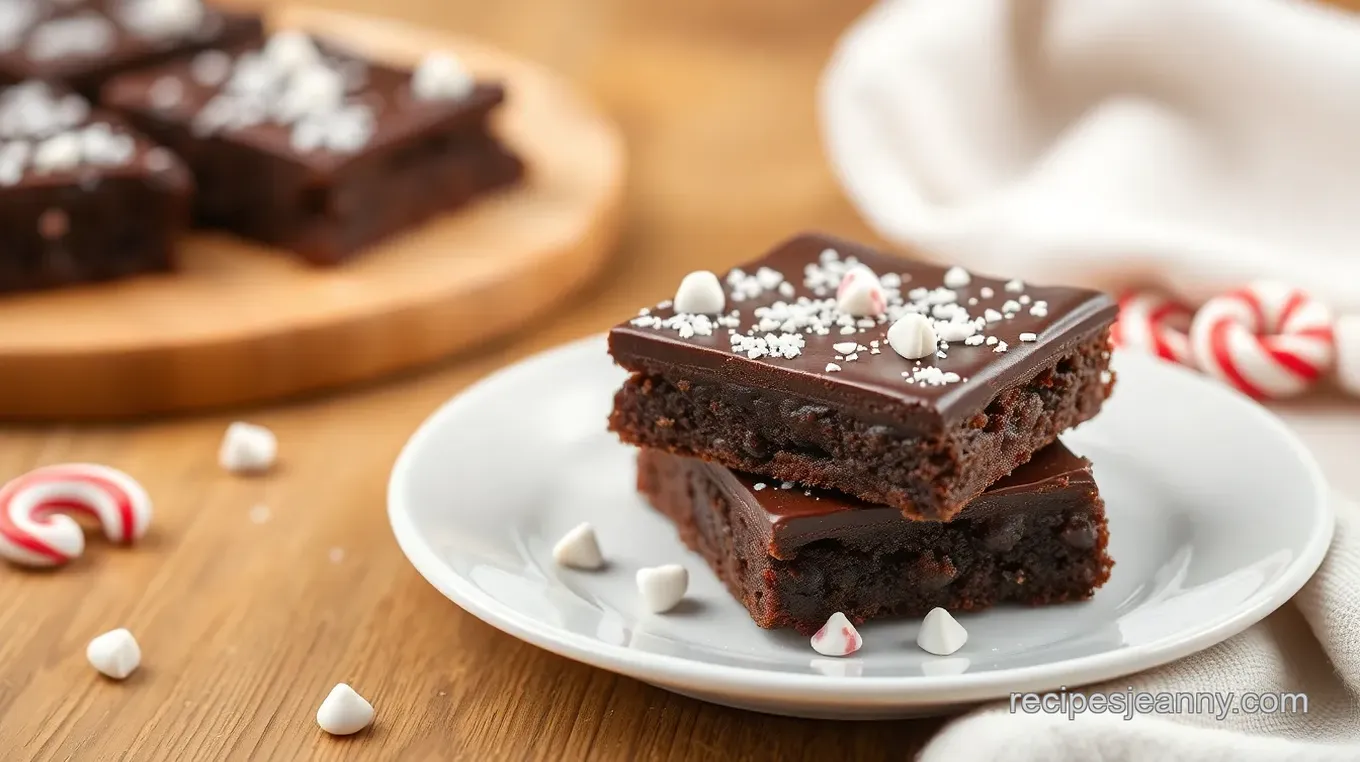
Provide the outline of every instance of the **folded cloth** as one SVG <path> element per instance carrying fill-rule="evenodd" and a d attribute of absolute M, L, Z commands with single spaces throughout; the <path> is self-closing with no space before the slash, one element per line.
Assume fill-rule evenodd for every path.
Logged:
<path fill-rule="evenodd" d="M 1200 760 L 1216 762 L 1356 762 L 1360 757 L 1360 590 L 1360 506 L 1336 496 L 1337 527 L 1332 546 L 1319 571 L 1287 605 L 1248 630 L 1212 648 L 1160 668 L 1080 690 L 1085 693 L 1200 692 L 1233 693 L 1235 705 L 1244 694 L 1305 693 L 1308 711 L 1227 715 L 1221 719 L 1209 713 L 1154 715 L 1077 714 L 1070 720 L 1067 715 L 1012 712 L 1009 701 L 980 708 L 949 723 L 923 750 L 919 762 L 958 762 L 962 760 L 1006 760 L 1010 762 L 1140 762 L 1144 760 Z"/>
<path fill-rule="evenodd" d="M 1342 312 L 1360 312 L 1360 39 L 1360 18 L 1319 4 L 1271 0 L 887 0 L 845 34 L 823 80 L 819 107 L 830 161 L 855 205 L 884 238 L 980 271 L 1111 288 L 1137 284 L 1163 287 L 1195 304 L 1254 278 L 1280 279 L 1301 286 Z"/>

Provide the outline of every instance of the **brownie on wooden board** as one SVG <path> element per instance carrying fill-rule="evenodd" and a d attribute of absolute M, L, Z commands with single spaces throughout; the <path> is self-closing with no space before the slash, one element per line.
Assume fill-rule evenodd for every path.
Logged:
<path fill-rule="evenodd" d="M 638 454 L 638 487 L 651 504 L 675 523 L 683 541 L 703 558 L 762 628 L 792 628 L 806 635 L 816 632 L 834 612 L 843 612 L 853 623 L 893 616 L 922 616 L 936 606 L 955 612 L 980 610 L 1002 602 L 1038 605 L 1086 599 L 1108 579 L 1113 562 L 1106 553 L 1108 535 L 1103 503 L 1087 462 L 1055 442 L 972 502 L 951 522 L 913 521 L 891 508 L 871 506 L 839 494 L 733 472 L 721 466 L 645 448 Z"/>
<path fill-rule="evenodd" d="M 189 226 L 193 182 L 188 170 L 177 157 L 127 128 L 117 116 L 95 109 L 80 95 L 36 81 L 0 89 L 0 228 L 0 293 L 39 289 L 112 279 L 173 268 L 175 241 Z"/>
<path fill-rule="evenodd" d="M 712 316 L 676 313 L 667 301 L 610 330 L 609 352 L 631 375 L 616 396 L 609 427 L 626 442 L 714 462 L 736 470 L 843 492 L 870 503 L 892 506 L 912 518 L 948 520 L 968 502 L 1070 428 L 1095 416 L 1112 389 L 1108 332 L 1117 308 L 1105 294 L 1079 288 L 1040 286 L 956 271 L 945 288 L 946 268 L 899 258 L 826 235 L 806 234 L 787 241 L 761 259 L 727 274 L 725 312 Z M 854 317 L 838 309 L 835 291 L 846 273 L 858 267 L 869 267 L 881 280 L 887 307 L 877 317 Z M 930 315 L 944 337 L 937 351 L 914 361 L 890 348 L 886 334 L 896 319 L 911 312 Z"/>
<path fill-rule="evenodd" d="M 506 98 L 501 84 L 475 81 L 444 57 L 435 59 L 447 76 L 463 79 L 455 88 L 433 93 L 422 92 L 412 71 L 383 65 L 297 32 L 281 32 L 263 45 L 217 50 L 114 78 L 102 89 L 105 104 L 128 115 L 136 125 L 186 159 L 200 187 L 195 210 L 196 224 L 217 228 L 291 250 L 315 265 L 336 264 L 382 239 L 521 179 L 525 167 L 493 134 L 489 118 Z"/>

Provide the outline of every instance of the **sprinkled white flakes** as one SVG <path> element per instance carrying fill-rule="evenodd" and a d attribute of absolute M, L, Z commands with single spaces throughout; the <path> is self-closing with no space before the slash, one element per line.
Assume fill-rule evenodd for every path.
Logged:
<path fill-rule="evenodd" d="M 86 127 L 79 133 L 81 142 L 82 159 L 86 163 L 98 166 L 120 166 L 131 160 L 135 153 L 135 141 L 131 136 L 124 134 L 115 134 L 108 123 L 97 122 Z"/>
<path fill-rule="evenodd" d="M 840 365 L 833 363 L 828 363 L 825 368 L 825 372 L 838 372 L 842 369 Z"/>
<path fill-rule="evenodd" d="M 794 298 L 796 291 L 794 285 L 787 281 L 785 281 L 780 283 L 777 289 L 779 294 L 786 299 L 790 299 Z"/>
<path fill-rule="evenodd" d="M 947 359 L 947 354 L 943 350 L 935 352 L 938 359 Z"/>
<path fill-rule="evenodd" d="M 753 485 L 753 489 L 757 492 L 763 490 L 768 486 L 764 483 L 760 482 Z"/>
<path fill-rule="evenodd" d="M 966 314 L 966 310 L 956 303 L 943 303 L 932 306 L 931 315 L 939 320 L 948 320 L 961 313 Z"/>
<path fill-rule="evenodd" d="M 988 299 L 992 298 L 995 292 L 992 288 L 983 286 L 979 291 L 980 298 Z"/>
<path fill-rule="evenodd" d="M 266 43 L 262 51 L 265 59 L 276 68 L 284 72 L 291 72 L 304 67 L 314 66 L 320 62 L 321 54 L 312 40 L 307 34 L 294 30 L 283 30 L 272 35 Z"/>
<path fill-rule="evenodd" d="M 970 297 L 968 300 L 968 306 L 976 306 L 979 300 L 975 297 Z"/>
<path fill-rule="evenodd" d="M 940 386 L 960 382 L 961 378 L 957 373 L 944 371 L 936 366 L 923 366 L 910 372 L 909 382 L 930 386 Z"/>
<path fill-rule="evenodd" d="M 411 92 L 418 100 L 461 100 L 471 95 L 475 87 L 475 81 L 472 75 L 458 59 L 446 53 L 432 52 L 424 57 L 413 72 L 411 80 Z"/>
<path fill-rule="evenodd" d="M 190 74 L 196 83 L 205 87 L 217 87 L 223 84 L 231 74 L 232 64 L 232 59 L 227 53 L 217 50 L 207 50 L 196 55 L 192 60 L 190 66 Z"/>
<path fill-rule="evenodd" d="M 1043 318 L 1048 316 L 1048 312 L 1046 307 L 1041 307 L 1036 304 L 1030 308 L 1029 313 L 1031 316 Z"/>
<path fill-rule="evenodd" d="M 985 344 L 989 346 L 996 345 L 998 342 L 998 338 L 995 336 L 987 336 L 985 340 Z"/>
<path fill-rule="evenodd" d="M 837 342 L 832 345 L 835 351 L 842 354 L 848 354 L 856 351 L 857 345 L 855 342 Z"/>
<path fill-rule="evenodd" d="M 740 334 L 731 334 L 733 352 L 744 354 L 750 359 L 757 359 L 761 357 L 770 357 L 792 359 L 800 355 L 805 342 L 804 336 L 796 333 L 785 333 L 777 334 L 769 333 L 762 336 L 751 336 Z"/>
<path fill-rule="evenodd" d="M 318 150 L 328 150 L 335 153 L 348 154 L 357 153 L 370 141 L 374 130 L 375 118 L 371 109 L 362 105 L 351 105 L 333 112 L 305 117 L 294 125 L 290 140 L 292 147 L 301 153 L 307 153 Z"/>
<path fill-rule="evenodd" d="M 109 52 L 114 44 L 116 32 L 112 23 L 103 15 L 90 11 L 66 17 L 55 18 L 38 25 L 31 31 L 26 49 L 27 56 L 34 61 L 48 61 L 71 57 L 95 57 Z"/>
<path fill-rule="evenodd" d="M 1028 305 L 1031 301 L 1031 297 L 1025 294 L 1023 294 L 1018 297 L 1017 301 L 1022 305 Z"/>
<path fill-rule="evenodd" d="M 977 333 L 977 327 L 970 321 L 956 321 L 937 321 L 934 326 L 936 334 L 940 339 L 946 342 L 956 342 L 963 341 Z"/>
<path fill-rule="evenodd" d="M 895 290 L 899 289 L 904 281 L 904 277 L 900 274 L 896 273 L 887 273 L 880 277 L 880 284 L 886 288 Z"/>
<path fill-rule="evenodd" d="M 73 132 L 63 132 L 52 136 L 38 144 L 32 156 L 32 166 L 40 173 L 48 173 L 73 169 L 80 164 L 82 156 L 81 140 L 78 134 Z"/>
<path fill-rule="evenodd" d="M 880 346 L 880 342 L 877 340 L 872 340 L 870 343 L 870 347 L 876 348 Z"/>
<path fill-rule="evenodd" d="M 933 306 L 943 304 L 957 302 L 957 293 L 952 289 L 941 287 L 929 291 L 925 299 L 926 303 Z"/>
<path fill-rule="evenodd" d="M 985 338 L 980 334 L 976 334 L 967 337 L 963 342 L 967 346 L 978 346 L 983 344 Z"/>
<path fill-rule="evenodd" d="M 971 277 L 969 273 L 961 267 L 955 266 L 948 269 L 943 278 L 943 284 L 948 288 L 953 289 L 957 289 L 965 287 L 971 283 Z"/>
<path fill-rule="evenodd" d="M 858 360 L 858 353 L 852 353 L 843 357 L 847 361 L 854 361 Z"/>
<path fill-rule="evenodd" d="M 787 490 L 791 489 L 795 486 L 795 482 L 785 481 L 781 483 L 780 488 L 782 490 Z"/>
<path fill-rule="evenodd" d="M 881 350 L 877 348 L 873 348 L 869 351 L 871 355 L 876 355 L 881 353 Z"/>
<path fill-rule="evenodd" d="M 1021 342 L 1036 342 L 1038 338 L 1037 334 L 1032 332 L 1023 332 L 1019 334 L 1019 338 Z"/>
<path fill-rule="evenodd" d="M 856 333 L 856 326 L 851 325 L 841 327 L 839 333 L 843 335 L 848 335 Z"/>
<path fill-rule="evenodd" d="M 984 318 L 987 323 L 993 323 L 1001 321 L 1003 319 L 1003 315 L 998 311 L 989 308 L 984 311 Z"/>
<path fill-rule="evenodd" d="M 1015 313 L 1020 311 L 1021 306 L 1016 300 L 1007 300 L 1002 306 L 1002 313 Z"/>
<path fill-rule="evenodd" d="M 146 38 L 161 39 L 181 37 L 198 30 L 203 25 L 205 10 L 200 0 L 132 0 L 122 8 L 122 22 L 133 33 Z"/>
<path fill-rule="evenodd" d="M 1008 348 L 1007 344 L 1003 341 L 999 341 L 994 348 L 994 352 L 998 353 L 1002 353 L 1006 352 Z"/>
<path fill-rule="evenodd" d="M 1014 293 L 1021 293 L 1024 289 L 1024 283 L 1018 279 L 1012 279 L 1006 283 L 1004 287 L 1007 292 Z"/>

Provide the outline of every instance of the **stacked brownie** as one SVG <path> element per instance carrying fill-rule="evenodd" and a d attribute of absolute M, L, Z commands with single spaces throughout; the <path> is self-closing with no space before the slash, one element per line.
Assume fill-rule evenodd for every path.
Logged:
<path fill-rule="evenodd" d="M 217 228 L 293 251 L 312 264 L 335 264 L 387 236 L 522 178 L 523 164 L 493 135 L 490 118 L 506 97 L 500 84 L 477 81 L 453 56 L 428 54 L 412 71 L 385 66 L 299 32 L 286 31 L 265 37 L 258 17 L 215 10 L 198 0 L 0 0 L 0 83 L 16 83 L 0 90 L 0 192 L 6 196 L 4 218 L 14 232 L 0 246 L 0 292 L 55 286 L 171 268 L 180 234 L 191 225 Z M 72 149 L 100 140 L 98 130 L 111 131 L 117 151 Z"/>
<path fill-rule="evenodd" d="M 856 622 L 883 616 L 922 615 L 934 607 L 971 611 L 1005 601 L 1039 604 L 1088 598 L 1110 575 L 1104 508 L 1087 461 L 1066 450 L 1057 436 L 1096 415 L 1112 389 L 1108 332 L 1117 310 L 1111 298 L 1083 289 L 1025 284 L 904 260 L 823 235 L 802 235 L 725 277 L 717 294 L 681 288 L 682 312 L 666 301 L 610 331 L 610 354 L 632 374 L 616 397 L 609 426 L 626 442 L 640 446 L 638 487 L 655 507 L 675 522 L 685 543 L 701 554 L 759 625 L 814 632 L 837 610 Z M 923 350 L 902 339 L 902 328 L 925 325 L 930 345 Z"/>

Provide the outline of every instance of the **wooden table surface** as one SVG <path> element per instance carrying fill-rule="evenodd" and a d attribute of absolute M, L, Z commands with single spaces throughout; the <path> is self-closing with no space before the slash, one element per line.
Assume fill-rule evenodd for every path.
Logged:
<path fill-rule="evenodd" d="M 617 759 L 910 758 L 940 721 L 840 723 L 783 719 L 711 706 L 548 654 L 502 634 L 454 606 L 420 578 L 400 553 L 385 520 L 384 492 L 389 469 L 405 440 L 428 413 L 461 388 L 506 363 L 564 341 L 604 329 L 639 305 L 663 298 L 690 269 L 728 266 L 794 230 L 812 227 L 873 240 L 840 195 L 821 156 L 814 114 L 814 84 L 837 33 L 869 4 L 864 0 L 500 0 L 328 0 L 332 7 L 386 14 L 472 33 L 565 72 L 617 117 L 630 143 L 632 167 L 624 240 L 605 276 L 556 315 L 515 339 L 498 342 L 419 375 L 361 390 L 257 410 L 117 426 L 0 427 L 0 479 L 52 461 L 95 461 L 125 469 L 143 480 L 158 504 L 152 537 L 136 550 L 114 550 L 97 540 L 79 562 L 55 574 L 0 569 L 0 758 L 7 760 L 416 759 L 510 758 Z M 282 468 L 268 478 L 245 480 L 223 474 L 214 459 L 224 425 L 240 416 L 271 426 L 281 439 Z M 314 710 L 333 684 L 349 681 L 378 708 L 375 727 L 351 739 L 330 739 L 315 726 Z M 99 678 L 84 662 L 87 639 L 119 625 L 133 629 L 143 646 L 143 668 L 122 685 Z"/>

